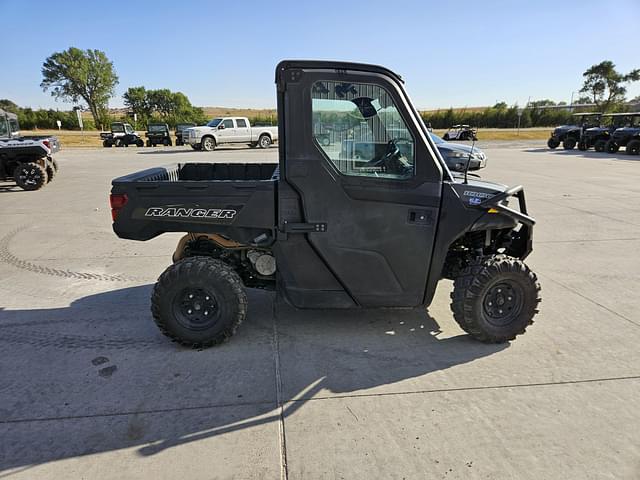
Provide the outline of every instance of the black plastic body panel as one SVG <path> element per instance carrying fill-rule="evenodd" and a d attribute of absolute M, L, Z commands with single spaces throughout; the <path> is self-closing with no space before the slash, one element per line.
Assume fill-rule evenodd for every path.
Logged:
<path fill-rule="evenodd" d="M 191 232 L 224 234 L 239 242 L 248 243 L 263 233 L 273 235 L 276 219 L 275 207 L 277 186 L 277 180 L 271 178 L 276 164 L 178 164 L 173 166 L 149 169 L 112 180 L 112 194 L 126 194 L 127 203 L 120 211 L 112 227 L 119 237 L 137 240 L 147 240 L 165 232 Z"/>
<path fill-rule="evenodd" d="M 436 150 L 402 89 L 398 76 L 383 68 L 358 65 L 300 61 L 280 63 L 277 71 L 280 148 L 280 186 L 279 190 L 280 222 L 327 223 L 326 231 L 315 233 L 286 234 L 286 238 L 278 241 L 278 248 L 285 250 L 294 236 L 300 245 L 307 243 L 356 305 L 367 307 L 388 306 L 413 306 L 422 305 L 440 205 L 443 170 Z M 315 81 L 334 81 L 380 85 L 388 91 L 415 140 L 416 176 L 405 180 L 349 176 L 339 173 L 313 139 L 311 89 Z M 315 270 L 301 270 L 296 278 L 288 278 L 282 273 L 282 288 L 297 307 L 315 303 L 317 295 L 311 287 Z"/>

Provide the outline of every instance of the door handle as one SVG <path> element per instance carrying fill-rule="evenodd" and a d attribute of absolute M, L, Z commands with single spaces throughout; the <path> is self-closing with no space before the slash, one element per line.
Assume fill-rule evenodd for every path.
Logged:
<path fill-rule="evenodd" d="M 412 224 L 421 225 L 434 225 L 434 220 L 432 211 L 428 210 L 410 210 L 408 213 L 408 217 L 407 219 L 408 223 Z"/>

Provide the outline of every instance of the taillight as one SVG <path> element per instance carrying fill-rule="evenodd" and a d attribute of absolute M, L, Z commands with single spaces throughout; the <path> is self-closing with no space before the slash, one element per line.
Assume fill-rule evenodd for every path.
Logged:
<path fill-rule="evenodd" d="M 110 203 L 112 216 L 112 220 L 115 221 L 121 209 L 125 206 L 128 201 L 128 198 L 126 194 L 110 194 Z"/>
<path fill-rule="evenodd" d="M 46 147 L 50 149 L 50 142 L 47 140 L 43 140 L 42 142 Z"/>

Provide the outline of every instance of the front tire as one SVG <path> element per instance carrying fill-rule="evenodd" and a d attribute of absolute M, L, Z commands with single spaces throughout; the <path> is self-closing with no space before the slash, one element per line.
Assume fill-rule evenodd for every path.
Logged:
<path fill-rule="evenodd" d="M 451 308 L 455 319 L 462 329 L 478 340 L 485 343 L 501 343 L 506 342 L 525 332 L 527 326 L 533 323 L 533 318 L 538 311 L 541 289 L 536 276 L 525 263 L 516 258 L 500 254 L 491 256 L 480 257 L 465 268 L 454 280 L 454 288 L 451 294 Z"/>
<path fill-rule="evenodd" d="M 597 152 L 601 153 L 605 151 L 606 141 L 602 139 L 600 139 L 596 141 L 594 145 L 594 150 Z"/>
<path fill-rule="evenodd" d="M 260 136 L 258 140 L 258 144 L 260 148 L 265 149 L 269 148 L 271 146 L 272 142 L 271 138 L 268 135 L 264 134 Z"/>
<path fill-rule="evenodd" d="M 556 149 L 560 144 L 560 142 L 557 138 L 553 137 L 552 137 L 548 139 L 547 144 L 548 148 L 552 149 Z"/>
<path fill-rule="evenodd" d="M 165 335 L 182 345 L 198 348 L 205 348 L 224 342 L 232 336 L 246 316 L 247 308 L 247 298 L 241 279 L 233 269 L 220 261 L 207 257 L 187 257 L 168 267 L 159 278 L 154 288 L 151 300 L 151 309 L 156 324 Z"/>
<path fill-rule="evenodd" d="M 640 153 L 640 140 L 632 140 L 627 144 L 626 149 L 626 153 L 629 155 L 639 155 Z"/>
<path fill-rule="evenodd" d="M 577 143 L 575 139 L 571 137 L 568 137 L 564 139 L 563 144 L 563 149 L 566 150 L 572 150 L 575 148 L 576 144 Z"/>
<path fill-rule="evenodd" d="M 13 177 L 17 185 L 24 190 L 29 191 L 37 190 L 43 187 L 47 182 L 48 178 L 46 169 L 37 163 L 30 162 L 28 163 L 22 163 L 16 167 L 13 173 Z"/>
<path fill-rule="evenodd" d="M 614 153 L 618 152 L 619 148 L 620 148 L 618 144 L 612 140 L 610 140 L 606 142 L 605 147 L 605 151 L 608 153 Z"/>
<path fill-rule="evenodd" d="M 209 136 L 202 138 L 201 145 L 201 150 L 208 151 L 213 151 L 216 147 L 216 142 L 214 138 L 210 136 Z"/>

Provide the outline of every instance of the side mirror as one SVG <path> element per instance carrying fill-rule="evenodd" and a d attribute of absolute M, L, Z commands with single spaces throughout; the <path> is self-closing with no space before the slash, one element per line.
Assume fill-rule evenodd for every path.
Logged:
<path fill-rule="evenodd" d="M 376 115 L 381 108 L 377 100 L 367 97 L 359 97 L 351 100 L 357 107 L 362 117 L 366 119 L 371 118 Z"/>
<path fill-rule="evenodd" d="M 224 124 L 220 124 L 217 128 L 219 129 L 217 130 L 221 130 L 225 129 L 225 128 Z"/>

